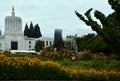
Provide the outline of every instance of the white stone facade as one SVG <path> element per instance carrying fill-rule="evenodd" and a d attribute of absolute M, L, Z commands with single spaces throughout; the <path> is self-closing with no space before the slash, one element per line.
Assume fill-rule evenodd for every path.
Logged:
<path fill-rule="evenodd" d="M 5 19 L 5 30 L 4 35 L 1 35 L 0 38 L 0 49 L 3 50 L 26 50 L 31 51 L 29 50 L 34 50 L 35 44 L 35 43 L 37 40 L 41 40 L 44 41 L 44 45 L 45 47 L 48 46 L 53 45 L 53 39 L 51 38 L 46 37 L 34 38 L 29 38 L 23 35 L 22 28 L 22 19 L 20 17 L 16 17 L 15 14 L 14 10 L 13 12 L 12 10 L 12 16 L 7 16 Z"/>
<path fill-rule="evenodd" d="M 46 37 L 42 37 L 38 39 L 44 41 L 44 46 L 47 47 L 53 45 L 54 42 L 52 38 Z"/>

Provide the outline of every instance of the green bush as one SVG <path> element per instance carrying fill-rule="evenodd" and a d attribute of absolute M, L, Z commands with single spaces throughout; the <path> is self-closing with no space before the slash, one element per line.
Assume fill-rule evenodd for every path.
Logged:
<path fill-rule="evenodd" d="M 35 50 L 36 52 L 40 52 L 40 50 L 42 50 L 44 45 L 44 41 L 39 40 L 35 42 Z"/>
<path fill-rule="evenodd" d="M 47 46 L 49 47 L 45 47 L 44 50 L 48 52 L 53 52 L 53 46 Z"/>
<path fill-rule="evenodd" d="M 110 46 L 106 44 L 106 41 L 105 43 L 102 37 L 98 35 L 92 34 L 88 33 L 90 34 L 85 35 L 81 37 L 75 37 L 76 42 L 78 46 L 78 50 L 80 51 L 84 49 L 90 49 L 93 53 L 102 52 L 107 53 L 111 53 L 112 52 Z"/>
<path fill-rule="evenodd" d="M 82 54 L 80 59 L 83 60 L 91 60 L 92 59 L 92 55 L 90 54 L 84 53 L 86 54 Z"/>

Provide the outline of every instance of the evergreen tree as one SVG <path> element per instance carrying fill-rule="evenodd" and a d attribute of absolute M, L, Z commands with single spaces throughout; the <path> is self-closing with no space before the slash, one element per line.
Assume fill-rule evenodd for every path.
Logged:
<path fill-rule="evenodd" d="M 29 30 L 28 37 L 32 37 L 33 39 L 34 35 L 34 32 L 33 23 L 31 22 Z"/>
<path fill-rule="evenodd" d="M 54 36 L 54 48 L 57 48 L 57 50 L 61 50 L 61 48 L 64 48 L 64 44 L 62 36 L 62 29 L 55 29 Z"/>
<path fill-rule="evenodd" d="M 101 36 L 106 43 L 112 48 L 113 52 L 114 52 L 118 55 L 120 55 L 119 52 L 120 54 L 119 48 L 120 50 L 120 3 L 119 5 L 120 1 L 120 0 L 108 0 L 109 3 L 112 9 L 114 9 L 114 12 L 113 13 L 108 15 L 109 16 L 106 16 L 101 12 L 97 10 L 94 12 L 94 16 L 98 19 L 99 19 L 99 20 L 102 25 L 101 25 L 92 19 L 90 13 L 92 9 L 92 8 L 88 10 L 85 14 L 86 18 L 76 11 L 75 12 L 78 17 L 89 26 L 91 26 L 92 30 L 97 32 L 97 34 Z"/>
<path fill-rule="evenodd" d="M 108 0 L 108 2 L 113 10 L 114 10 L 117 15 L 116 15 L 118 20 L 120 20 L 120 0 Z"/>
<path fill-rule="evenodd" d="M 94 53 L 103 52 L 107 54 L 109 54 L 111 51 L 110 47 L 106 44 L 106 41 L 105 43 L 102 37 L 98 35 L 92 34 L 89 33 L 89 34 L 79 37 L 74 37 L 75 40 L 77 44 L 79 52 L 80 51 L 81 51 L 85 49 L 89 49 L 90 50 Z"/>
<path fill-rule="evenodd" d="M 42 36 L 39 25 L 37 25 L 39 24 L 35 25 L 34 30 L 34 38 L 37 38 L 42 37 Z"/>
<path fill-rule="evenodd" d="M 24 32 L 24 36 L 28 36 L 28 29 L 29 31 L 28 27 L 27 23 L 26 23 Z"/>
<path fill-rule="evenodd" d="M 38 33 L 38 37 L 42 37 L 41 31 L 39 25 L 37 23 Z"/>
<path fill-rule="evenodd" d="M 25 26 L 24 32 L 24 36 L 30 37 L 33 38 L 37 38 L 42 37 L 42 36 L 39 25 L 37 24 L 36 23 L 35 27 L 33 27 L 33 23 L 31 22 L 29 29 L 27 23 Z"/>

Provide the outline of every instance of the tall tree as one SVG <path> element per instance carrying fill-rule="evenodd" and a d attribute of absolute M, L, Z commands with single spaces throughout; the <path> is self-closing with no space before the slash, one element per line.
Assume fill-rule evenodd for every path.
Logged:
<path fill-rule="evenodd" d="M 24 36 L 28 36 L 28 29 L 29 31 L 28 27 L 27 23 L 26 23 L 24 32 Z"/>
<path fill-rule="evenodd" d="M 64 44 L 62 36 L 62 29 L 55 29 L 54 36 L 54 48 L 57 48 L 57 50 L 62 50 L 60 49 L 64 48 Z"/>
<path fill-rule="evenodd" d="M 42 37 L 42 36 L 39 25 L 37 23 L 33 28 L 33 23 L 31 21 L 29 29 L 27 23 L 25 26 L 24 32 L 24 36 L 30 37 L 33 38 L 37 38 Z"/>
<path fill-rule="evenodd" d="M 75 40 L 78 46 L 78 50 L 81 51 L 85 49 L 89 49 L 90 50 L 94 53 L 103 52 L 107 54 L 109 54 L 111 51 L 110 47 L 105 43 L 107 42 L 104 42 L 103 38 L 101 36 L 97 35 L 96 35 L 92 33 L 90 34 L 89 32 L 89 34 L 81 36 L 82 37 L 74 37 Z"/>
<path fill-rule="evenodd" d="M 113 10 L 115 11 L 117 15 L 117 19 L 120 20 L 120 0 L 108 0 L 108 2 Z"/>
<path fill-rule="evenodd" d="M 42 36 L 39 25 L 37 25 L 39 24 L 35 25 L 34 30 L 34 38 L 37 38 L 42 37 Z"/>
<path fill-rule="evenodd" d="M 33 24 L 32 21 L 30 25 L 28 37 L 34 37 L 34 31 Z"/>
<path fill-rule="evenodd" d="M 119 52 L 120 54 L 119 48 L 120 50 L 120 22 L 119 24 L 120 20 L 120 0 L 108 0 L 109 3 L 112 9 L 114 9 L 114 12 L 113 13 L 108 15 L 109 16 L 106 16 L 101 12 L 97 10 L 94 12 L 94 16 L 98 19 L 99 19 L 99 20 L 101 24 L 97 23 L 97 21 L 95 21 L 91 18 L 91 14 L 90 13 L 92 9 L 92 8 L 88 10 L 85 14 L 86 18 L 76 11 L 75 12 L 76 14 L 79 18 L 81 20 L 87 24 L 89 26 L 91 26 L 92 30 L 97 32 L 97 34 L 101 36 L 108 45 L 112 48 L 113 52 L 114 52 L 118 55 L 120 55 Z"/>

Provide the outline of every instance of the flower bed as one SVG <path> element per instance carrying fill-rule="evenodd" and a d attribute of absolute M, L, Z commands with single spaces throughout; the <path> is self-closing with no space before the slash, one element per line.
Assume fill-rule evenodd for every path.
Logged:
<path fill-rule="evenodd" d="M 8 57 L 2 54 L 0 54 L 0 79 L 3 80 L 11 79 L 15 79 L 19 80 L 17 79 L 34 80 L 73 80 L 90 81 L 119 81 L 120 79 L 120 71 L 110 70 L 97 70 L 93 68 L 87 69 L 89 70 L 81 69 L 77 70 L 66 67 L 63 66 L 55 62 L 49 60 L 47 61 L 41 61 L 41 60 L 37 58 L 21 57 Z"/>

